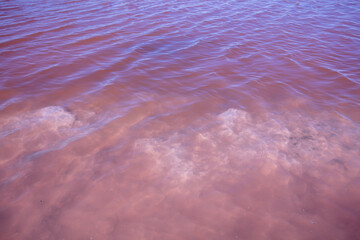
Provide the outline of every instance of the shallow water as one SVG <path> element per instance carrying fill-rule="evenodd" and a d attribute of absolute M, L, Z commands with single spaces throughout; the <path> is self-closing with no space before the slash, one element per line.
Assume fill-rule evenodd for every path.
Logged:
<path fill-rule="evenodd" d="M 105 1 L 9 1 L 1 0 L 0 8 L 0 239 L 309 239 L 360 239 L 360 124 L 360 3 L 354 0 L 258 1 L 189 1 Z"/>

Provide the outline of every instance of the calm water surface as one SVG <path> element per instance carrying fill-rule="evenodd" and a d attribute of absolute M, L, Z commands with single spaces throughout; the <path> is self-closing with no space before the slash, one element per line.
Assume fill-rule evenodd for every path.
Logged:
<path fill-rule="evenodd" d="M 149 0 L 51 1 L 0 0 L 0 239 L 121 239 L 125 240 L 266 239 L 329 239 L 360 239 L 360 2 L 356 0 L 272 0 L 214 1 Z"/>

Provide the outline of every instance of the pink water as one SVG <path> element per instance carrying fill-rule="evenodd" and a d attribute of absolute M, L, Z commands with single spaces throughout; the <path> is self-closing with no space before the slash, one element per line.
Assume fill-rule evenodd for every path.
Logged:
<path fill-rule="evenodd" d="M 129 240 L 262 239 L 266 240 L 317 239 L 360 239 L 360 2 L 356 0 L 338 0 L 270 1 L 248 0 L 198 1 L 164 0 L 116 1 L 112 0 L 90 1 L 50 1 L 0 0 L 0 239 L 116 239 Z"/>

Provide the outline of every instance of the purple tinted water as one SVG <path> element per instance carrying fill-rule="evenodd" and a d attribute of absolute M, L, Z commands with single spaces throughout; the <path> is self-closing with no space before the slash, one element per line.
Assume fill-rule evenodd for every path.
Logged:
<path fill-rule="evenodd" d="M 2 1 L 0 8 L 0 239 L 360 239 L 360 149 L 358 145 L 360 141 L 360 3 L 354 0 L 304 1 L 214 1 L 114 1 L 110 0 L 94 1 Z"/>

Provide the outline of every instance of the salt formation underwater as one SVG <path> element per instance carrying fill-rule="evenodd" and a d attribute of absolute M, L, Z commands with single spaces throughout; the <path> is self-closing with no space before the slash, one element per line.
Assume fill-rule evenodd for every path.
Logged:
<path fill-rule="evenodd" d="M 12 216 L 4 224 L 2 229 L 6 237 L 29 238 L 36 235 L 43 239 L 53 236 L 80 239 L 86 231 L 88 239 L 109 238 L 121 235 L 126 239 L 164 239 L 168 236 L 184 236 L 188 233 L 202 239 L 310 239 L 314 236 L 325 236 L 331 239 L 349 239 L 357 236 L 359 232 L 357 227 L 360 197 L 359 164 L 360 148 L 354 143 L 359 142 L 360 129 L 358 124 L 337 114 L 323 111 L 313 115 L 304 115 L 289 111 L 256 115 L 241 108 L 230 108 L 216 114 L 205 114 L 188 127 L 167 125 L 163 119 L 152 119 L 152 113 L 130 118 L 119 115 L 106 125 L 96 128 L 95 114 L 88 111 L 81 120 L 71 111 L 59 106 L 49 106 L 1 122 L 1 152 L 6 154 L 1 161 L 1 169 L 14 169 L 1 172 L 1 185 L 2 197 L 0 206 L 8 206 L 5 215 Z M 8 229 L 14 229 L 30 216 L 30 220 L 22 231 L 15 233 Z"/>
<path fill-rule="evenodd" d="M 28 154 L 34 153 L 54 147 L 64 141 L 81 134 L 80 128 L 83 127 L 81 120 L 75 118 L 73 114 L 62 107 L 58 106 L 49 106 L 19 116 L 15 116 L 8 118 L 3 118 L 0 127 L 0 135 L 2 142 L 2 155 L 3 161 L 9 160 L 20 157 L 18 153 L 24 157 Z M 87 113 L 88 116 L 93 114 L 91 113 Z"/>
<path fill-rule="evenodd" d="M 224 168 L 231 172 L 231 166 L 238 167 L 258 167 L 260 172 L 266 175 L 281 168 L 288 171 L 299 171 L 303 168 L 336 165 L 340 166 L 340 171 L 347 170 L 353 164 L 357 165 L 357 159 L 360 149 L 353 144 L 360 137 L 358 127 L 350 121 L 341 118 L 319 119 L 309 119 L 305 117 L 288 114 L 284 115 L 270 115 L 262 119 L 255 120 L 245 111 L 231 108 L 214 118 L 214 126 L 210 126 L 204 131 L 193 133 L 174 134 L 166 139 L 151 138 L 138 140 L 135 145 L 137 151 L 141 151 L 152 156 L 160 164 L 174 164 L 174 171 L 179 173 L 184 180 L 193 176 L 200 176 L 210 174 L 214 171 Z M 213 168 L 208 170 L 209 165 Z"/>

